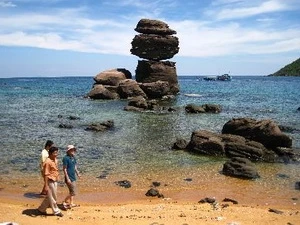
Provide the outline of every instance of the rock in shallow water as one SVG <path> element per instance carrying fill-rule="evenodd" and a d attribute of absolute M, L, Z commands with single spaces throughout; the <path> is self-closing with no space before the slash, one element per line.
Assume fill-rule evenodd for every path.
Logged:
<path fill-rule="evenodd" d="M 223 170 L 222 171 L 224 175 L 240 178 L 247 179 L 255 179 L 260 177 L 253 163 L 249 160 L 245 158 L 244 158 L 235 157 L 230 160 L 226 162 L 223 166 Z"/>

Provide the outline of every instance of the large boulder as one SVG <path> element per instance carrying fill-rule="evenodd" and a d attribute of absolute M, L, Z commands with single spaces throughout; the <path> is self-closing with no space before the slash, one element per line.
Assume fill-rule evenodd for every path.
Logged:
<path fill-rule="evenodd" d="M 228 134 L 219 134 L 203 130 L 198 131 L 194 131 L 192 134 L 191 139 L 186 148 L 189 151 L 199 154 L 206 155 L 221 156 L 225 156 L 230 158 L 235 157 L 241 157 L 246 158 L 252 161 L 265 161 L 272 162 L 276 160 L 276 155 L 274 151 L 270 151 L 262 144 L 254 141 L 248 140 L 241 136 Z"/>
<path fill-rule="evenodd" d="M 218 135 L 214 133 L 209 131 L 202 130 L 200 131 L 194 131 L 192 134 L 191 139 L 187 147 L 188 150 L 199 154 L 207 155 L 220 156 L 224 156 L 225 154 L 225 146 L 221 139 Z"/>
<path fill-rule="evenodd" d="M 163 35 L 149 34 L 140 34 L 135 36 L 131 44 L 133 46 L 131 50 L 130 50 L 132 54 L 145 59 L 158 61 L 160 60 L 164 60 L 172 58 L 173 56 L 179 52 L 179 46 L 178 48 L 179 43 L 178 38 L 174 36 L 167 35 L 161 36 Z"/>
<path fill-rule="evenodd" d="M 168 94 L 173 95 L 177 94 L 179 91 L 179 85 L 178 83 L 175 62 L 167 61 L 156 62 L 156 61 L 139 60 L 138 65 L 136 69 L 136 81 L 142 83 L 151 83 L 159 81 L 165 81 L 169 83 L 170 90 L 169 90 Z"/>
<path fill-rule="evenodd" d="M 140 33 L 133 38 L 132 44 L 131 53 L 141 58 L 156 61 L 169 59 L 173 57 L 174 55 L 178 53 L 179 49 L 179 42 L 177 37 L 173 36 L 173 34 L 176 34 L 176 31 L 170 29 L 168 25 L 162 21 L 156 20 L 145 19 L 141 19 L 134 30 Z"/>
<path fill-rule="evenodd" d="M 164 23 L 163 21 L 146 19 L 141 19 L 138 23 L 135 29 L 135 31 L 136 31 L 143 34 L 150 34 L 167 35 L 171 35 L 176 34 L 176 31 L 169 28 L 168 24 Z"/>
<path fill-rule="evenodd" d="M 240 178 L 249 179 L 255 179 L 260 177 L 253 163 L 249 160 L 245 158 L 235 157 L 233 158 L 232 158 L 223 165 L 223 169 L 222 171 L 224 175 Z"/>
<path fill-rule="evenodd" d="M 251 159 L 252 161 L 263 160 L 264 156 L 267 151 L 267 150 L 263 145 L 257 142 L 249 141 L 245 141 L 244 143 L 238 142 L 230 142 L 225 145 L 225 147 L 226 155 L 231 158 L 234 157 L 241 157 Z"/>
<path fill-rule="evenodd" d="M 136 96 L 138 97 L 133 97 L 133 98 L 129 100 L 128 105 L 129 106 L 130 106 L 142 109 L 146 109 L 148 108 L 148 104 L 146 99 L 145 98 L 141 96 Z"/>
<path fill-rule="evenodd" d="M 288 136 L 282 133 L 280 129 L 276 123 L 270 120 L 260 120 L 260 121 L 250 118 L 236 118 L 238 119 L 233 119 L 229 121 L 223 126 L 222 133 L 225 134 L 233 134 L 242 136 L 247 139 L 256 141 L 261 143 L 267 148 L 273 149 L 277 147 L 286 147 L 290 148 L 292 145 L 292 139 Z"/>
<path fill-rule="evenodd" d="M 108 70 L 101 72 L 94 77 L 94 80 L 96 84 L 101 84 L 106 85 L 117 86 L 120 82 L 121 81 L 127 79 L 131 79 L 132 77 L 131 72 L 125 69 L 119 68 L 118 69 L 114 69 Z"/>
<path fill-rule="evenodd" d="M 141 83 L 140 85 L 141 89 L 145 92 L 148 97 L 153 99 L 157 98 L 161 98 L 166 95 L 170 92 L 170 87 L 168 82 L 164 81 L 155 81 L 157 82 L 147 83 Z"/>
<path fill-rule="evenodd" d="M 105 100 L 112 99 L 118 99 L 119 97 L 119 96 L 115 91 L 114 92 L 115 88 L 107 87 L 101 84 L 95 84 L 92 89 L 88 94 L 88 97 L 92 99 L 107 99 Z"/>
<path fill-rule="evenodd" d="M 127 79 L 120 82 L 118 88 L 118 92 L 119 96 L 123 99 L 131 98 L 132 97 L 141 96 L 145 98 L 147 98 L 146 94 L 144 92 L 140 87 L 138 83 L 134 80 L 130 79 Z"/>

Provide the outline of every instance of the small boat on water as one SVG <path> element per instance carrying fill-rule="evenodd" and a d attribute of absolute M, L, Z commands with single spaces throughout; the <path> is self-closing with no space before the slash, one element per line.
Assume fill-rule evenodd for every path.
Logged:
<path fill-rule="evenodd" d="M 216 81 L 217 79 L 217 77 L 204 77 L 203 80 L 208 81 Z"/>
<path fill-rule="evenodd" d="M 208 81 L 231 81 L 232 78 L 231 77 L 229 74 L 222 74 L 224 75 L 214 76 L 215 77 L 210 76 L 204 77 L 203 80 Z"/>
<path fill-rule="evenodd" d="M 224 81 L 230 81 L 231 80 L 231 76 L 228 74 L 222 74 L 224 75 L 217 76 L 217 80 Z"/>

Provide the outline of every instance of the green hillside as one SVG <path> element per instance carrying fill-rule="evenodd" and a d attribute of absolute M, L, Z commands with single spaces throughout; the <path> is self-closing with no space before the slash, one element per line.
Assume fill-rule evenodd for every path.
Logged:
<path fill-rule="evenodd" d="M 268 75 L 271 76 L 300 76 L 300 58 L 282 68 L 276 72 L 272 74 Z"/>

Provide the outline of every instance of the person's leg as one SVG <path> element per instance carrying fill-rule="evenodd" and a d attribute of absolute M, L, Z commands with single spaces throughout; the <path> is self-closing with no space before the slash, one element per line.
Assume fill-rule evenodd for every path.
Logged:
<path fill-rule="evenodd" d="M 70 204 L 74 203 L 73 202 L 73 196 L 75 196 L 75 194 L 76 184 L 74 180 L 72 183 L 71 181 L 71 184 L 66 183 L 69 191 L 69 193 L 65 199 L 64 202 Z"/>
<path fill-rule="evenodd" d="M 72 192 L 71 188 L 73 187 L 66 182 L 66 184 L 68 188 L 69 193 L 68 194 L 65 198 L 63 202 L 63 205 L 66 209 L 70 207 L 71 201 L 71 190 Z"/>
<path fill-rule="evenodd" d="M 48 185 L 49 187 L 48 194 L 50 207 L 52 208 L 54 214 L 57 215 L 61 213 L 60 210 L 57 205 L 57 182 L 49 181 Z"/>
<path fill-rule="evenodd" d="M 41 171 L 41 175 L 43 179 L 43 188 L 40 194 L 41 195 L 47 195 L 47 193 L 46 184 L 44 180 L 44 176 L 43 171 Z"/>
<path fill-rule="evenodd" d="M 70 204 L 71 208 L 73 206 L 75 206 L 74 201 L 74 197 L 76 194 L 76 183 L 74 180 L 71 184 L 70 193 Z"/>
<path fill-rule="evenodd" d="M 38 207 L 38 211 L 39 211 L 44 214 L 45 214 L 48 207 L 50 206 L 48 193 L 47 192 L 47 197 L 45 198 L 44 199 L 40 206 Z"/>

